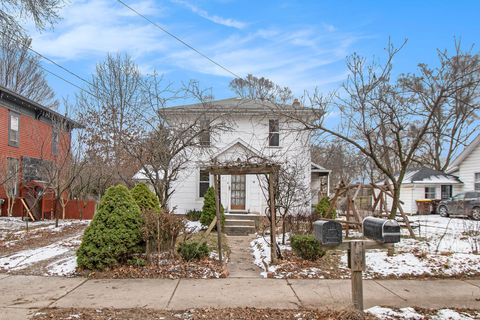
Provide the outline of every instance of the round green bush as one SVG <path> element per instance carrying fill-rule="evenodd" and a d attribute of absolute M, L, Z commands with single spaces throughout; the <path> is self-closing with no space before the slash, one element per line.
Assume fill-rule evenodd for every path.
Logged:
<path fill-rule="evenodd" d="M 95 215 L 91 223 L 87 228 L 84 234 L 81 245 L 77 252 L 77 264 L 80 269 L 101 270 L 127 261 L 133 254 L 141 251 L 142 236 L 141 232 L 142 220 L 139 207 L 134 201 L 128 188 L 122 185 L 109 187 L 101 200 Z"/>
<path fill-rule="evenodd" d="M 179 244 L 177 251 L 180 255 L 185 261 L 198 260 L 205 258 L 209 256 L 210 250 L 207 245 L 206 243 L 201 243 L 194 241 L 190 241 L 188 242 L 186 241 Z"/>
<path fill-rule="evenodd" d="M 324 255 L 325 251 L 321 248 L 321 244 L 315 239 L 313 235 L 293 235 L 290 240 L 292 249 L 295 254 L 303 259 L 312 261 L 316 260 Z"/>
<path fill-rule="evenodd" d="M 208 227 L 211 223 L 216 215 L 215 194 L 214 188 L 213 187 L 209 187 L 206 192 L 204 196 L 204 203 L 200 217 L 200 223 L 203 225 Z M 224 213 L 224 209 L 222 205 L 220 205 L 221 219 L 222 226 L 224 225 L 225 217 Z"/>
<path fill-rule="evenodd" d="M 133 198 L 139 207 L 142 212 L 144 212 L 147 210 L 153 210 L 160 213 L 160 205 L 159 201 L 157 197 L 148 187 L 145 183 L 137 183 L 130 191 Z"/>
<path fill-rule="evenodd" d="M 321 218 L 334 219 L 336 218 L 336 212 L 335 208 L 332 208 L 330 201 L 328 197 L 323 197 L 315 207 L 315 212 L 317 216 Z"/>

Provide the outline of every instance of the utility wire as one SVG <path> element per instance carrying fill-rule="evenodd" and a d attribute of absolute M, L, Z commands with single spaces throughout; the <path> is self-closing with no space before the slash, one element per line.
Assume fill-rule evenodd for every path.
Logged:
<path fill-rule="evenodd" d="M 243 78 L 240 76 L 226 67 L 215 61 L 211 58 L 183 40 L 177 36 L 167 30 L 147 17 L 136 10 L 121 0 L 116 0 L 120 3 L 127 8 L 132 11 L 136 14 L 141 17 L 148 22 L 176 40 L 181 43 L 188 48 L 192 50 L 201 56 L 222 69 L 232 75 L 236 78 Z"/>

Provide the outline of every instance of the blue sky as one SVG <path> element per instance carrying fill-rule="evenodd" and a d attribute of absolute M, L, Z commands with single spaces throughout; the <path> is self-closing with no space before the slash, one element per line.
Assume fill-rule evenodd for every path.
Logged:
<path fill-rule="evenodd" d="M 257 1 L 214 0 L 209 1 L 174 0 L 168 1 L 144 0 L 140 1 L 123 0 L 145 15 L 237 74 L 244 76 L 249 73 L 267 77 L 282 85 L 291 87 L 296 95 L 301 95 L 304 89 L 310 90 L 318 86 L 325 93 L 336 88 L 346 77 L 345 58 L 355 52 L 367 57 L 381 57 L 389 38 L 398 45 L 408 38 L 408 43 L 395 60 L 395 73 L 415 72 L 417 63 L 436 64 L 436 48 L 452 48 L 454 36 L 461 37 L 464 46 L 475 44 L 480 34 L 478 19 L 480 1 Z M 168 80 L 179 84 L 195 78 L 204 88 L 211 88 L 215 98 L 225 98 L 233 95 L 228 86 L 232 76 L 185 47 L 143 20 L 114 0 L 72 0 L 61 12 L 62 19 L 53 29 L 38 33 L 30 28 L 35 49 L 84 77 L 90 78 L 97 62 L 102 61 L 108 52 L 126 52 L 134 58 L 144 73 L 157 69 Z M 59 97 L 72 96 L 79 90 L 49 75 L 49 81 Z M 44 62 L 45 67 L 81 86 L 83 82 Z"/>

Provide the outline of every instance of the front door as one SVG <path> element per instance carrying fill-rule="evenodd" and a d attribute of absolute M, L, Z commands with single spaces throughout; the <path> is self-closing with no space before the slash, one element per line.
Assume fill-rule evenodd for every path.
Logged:
<path fill-rule="evenodd" d="M 246 180 L 245 175 L 232 175 L 231 178 L 231 209 L 234 210 L 245 210 L 246 194 Z"/>

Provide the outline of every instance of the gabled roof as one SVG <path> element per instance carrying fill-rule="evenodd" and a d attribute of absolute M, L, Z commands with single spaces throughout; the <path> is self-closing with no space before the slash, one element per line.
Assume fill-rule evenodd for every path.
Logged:
<path fill-rule="evenodd" d="M 166 108 L 162 111 L 165 115 L 170 115 L 190 113 L 215 113 L 219 112 L 226 113 L 254 114 L 261 113 L 282 112 L 306 114 L 307 115 L 312 114 L 312 110 L 301 107 L 294 107 L 291 105 L 285 105 L 279 106 L 267 101 L 236 98 L 229 98 L 227 99 L 217 100 L 204 103 L 200 103 L 170 107 Z"/>
<path fill-rule="evenodd" d="M 430 168 L 424 167 L 414 169 L 407 171 L 404 178 L 403 183 L 419 183 L 440 184 L 457 184 L 462 183 L 458 177 L 439 171 Z"/>
<path fill-rule="evenodd" d="M 241 148 L 244 152 L 244 155 L 249 157 L 252 158 L 260 159 L 264 159 L 264 157 L 262 157 L 261 153 L 253 147 L 240 138 L 238 138 L 220 150 L 215 154 L 212 157 L 212 159 L 217 159 L 222 155 L 227 153 L 237 147 Z"/>
<path fill-rule="evenodd" d="M 455 172 L 458 168 L 461 163 L 480 145 L 480 133 L 459 155 L 453 160 L 449 167 L 446 171 L 449 173 Z"/>
<path fill-rule="evenodd" d="M 31 110 L 35 113 L 37 117 L 42 116 L 52 120 L 57 119 L 65 120 L 72 128 L 81 128 L 82 126 L 77 122 L 69 118 L 64 116 L 57 112 L 38 103 L 19 94 L 18 94 L 11 90 L 4 87 L 5 86 L 0 86 L 0 101 L 4 100 L 14 104 L 21 108 L 25 108 Z"/>
<path fill-rule="evenodd" d="M 311 163 L 311 172 L 320 172 L 329 173 L 332 171 L 327 169 L 326 169 L 323 167 L 319 165 L 312 162 Z"/>

